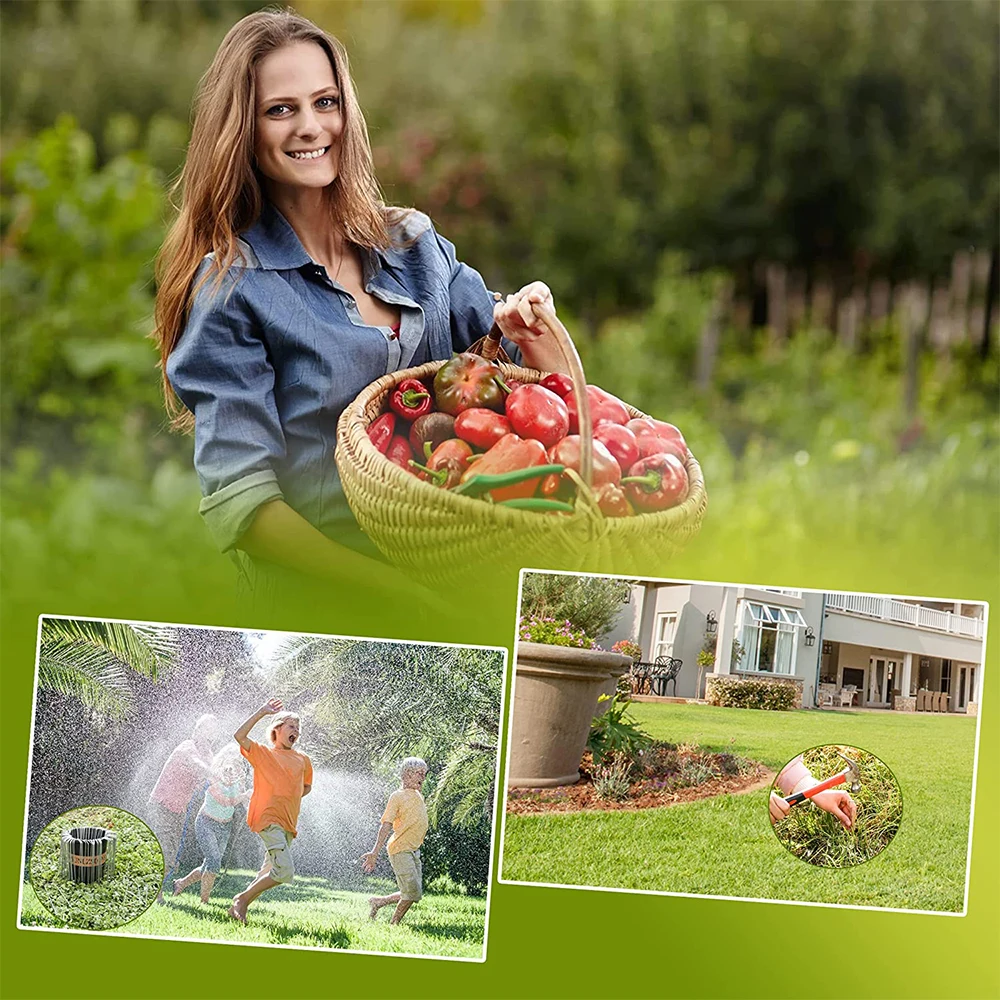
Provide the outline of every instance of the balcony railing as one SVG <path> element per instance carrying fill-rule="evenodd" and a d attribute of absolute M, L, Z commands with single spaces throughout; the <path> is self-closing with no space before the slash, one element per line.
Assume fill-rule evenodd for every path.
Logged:
<path fill-rule="evenodd" d="M 830 609 L 961 636 L 979 639 L 983 637 L 983 619 L 955 614 L 900 601 L 887 597 L 847 593 L 827 593 L 827 607 Z"/>

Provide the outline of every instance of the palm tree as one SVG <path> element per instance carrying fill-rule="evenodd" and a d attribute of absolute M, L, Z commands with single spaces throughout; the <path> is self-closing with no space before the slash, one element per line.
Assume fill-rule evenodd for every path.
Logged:
<path fill-rule="evenodd" d="M 159 626 L 88 620 L 46 617 L 42 619 L 38 664 L 38 684 L 40 689 L 75 698 L 87 708 L 109 717 L 122 718 L 132 704 L 129 672 L 154 681 L 175 658 L 177 643 L 173 630 Z"/>
<path fill-rule="evenodd" d="M 471 829 L 491 814 L 499 740 L 503 655 L 497 650 L 303 636 L 292 636 L 272 650 L 267 668 L 270 681 L 281 694 L 295 699 L 321 731 L 308 736 L 318 758 L 335 765 L 363 767 L 390 766 L 406 755 L 421 754 L 438 766 L 430 803 L 433 819 Z"/>

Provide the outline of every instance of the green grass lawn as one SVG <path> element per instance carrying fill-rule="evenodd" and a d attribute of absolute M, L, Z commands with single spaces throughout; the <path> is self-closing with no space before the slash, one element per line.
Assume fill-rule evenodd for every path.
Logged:
<path fill-rule="evenodd" d="M 503 880 L 957 912 L 963 909 L 975 740 L 975 719 L 963 716 L 854 713 L 829 711 L 768 712 L 693 705 L 635 704 L 630 711 L 643 727 L 657 739 L 693 743 L 754 758 L 776 770 L 803 749 L 826 743 L 854 745 L 874 753 L 892 769 L 902 789 L 904 807 L 900 832 L 878 857 L 851 869 L 824 869 L 796 859 L 781 846 L 768 823 L 767 790 L 651 810 L 506 816 L 501 875 Z"/>
<path fill-rule="evenodd" d="M 377 922 L 368 920 L 368 896 L 396 891 L 394 882 L 373 879 L 371 891 L 363 893 L 333 890 L 325 879 L 297 876 L 293 884 L 271 890 L 251 906 L 246 927 L 226 916 L 232 897 L 249 883 L 255 873 L 234 871 L 219 878 L 208 906 L 201 904 L 195 888 L 160 905 L 155 905 L 134 921 L 119 929 L 118 933 L 156 937 L 177 937 L 194 940 L 280 945 L 427 956 L 482 958 L 486 909 L 486 898 L 428 893 L 409 910 L 402 925 L 390 926 L 391 907 L 381 910 Z M 41 906 L 29 885 L 25 886 L 21 920 L 22 926 L 64 927 Z"/>

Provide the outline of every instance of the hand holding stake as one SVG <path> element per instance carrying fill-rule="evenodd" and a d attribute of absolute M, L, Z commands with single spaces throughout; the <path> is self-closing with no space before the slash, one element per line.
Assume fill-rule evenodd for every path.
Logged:
<path fill-rule="evenodd" d="M 790 805 L 795 805 L 823 791 L 850 780 L 850 789 L 851 793 L 856 793 L 861 789 L 860 772 L 857 763 L 838 751 L 838 755 L 847 762 L 847 767 L 842 771 L 830 777 L 807 789 L 789 796 L 785 797 L 784 801 Z"/>

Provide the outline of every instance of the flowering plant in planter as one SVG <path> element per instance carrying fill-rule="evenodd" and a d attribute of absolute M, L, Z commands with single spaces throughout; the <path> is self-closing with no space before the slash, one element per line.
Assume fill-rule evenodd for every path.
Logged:
<path fill-rule="evenodd" d="M 534 643 L 598 650 L 602 648 L 582 630 L 575 629 L 569 620 L 559 621 L 550 617 L 529 617 L 521 615 L 519 622 L 519 640 Z"/>
<path fill-rule="evenodd" d="M 640 645 L 632 639 L 623 639 L 613 644 L 612 651 L 620 653 L 629 656 L 635 661 L 641 660 L 642 656 L 642 650 Z"/>

